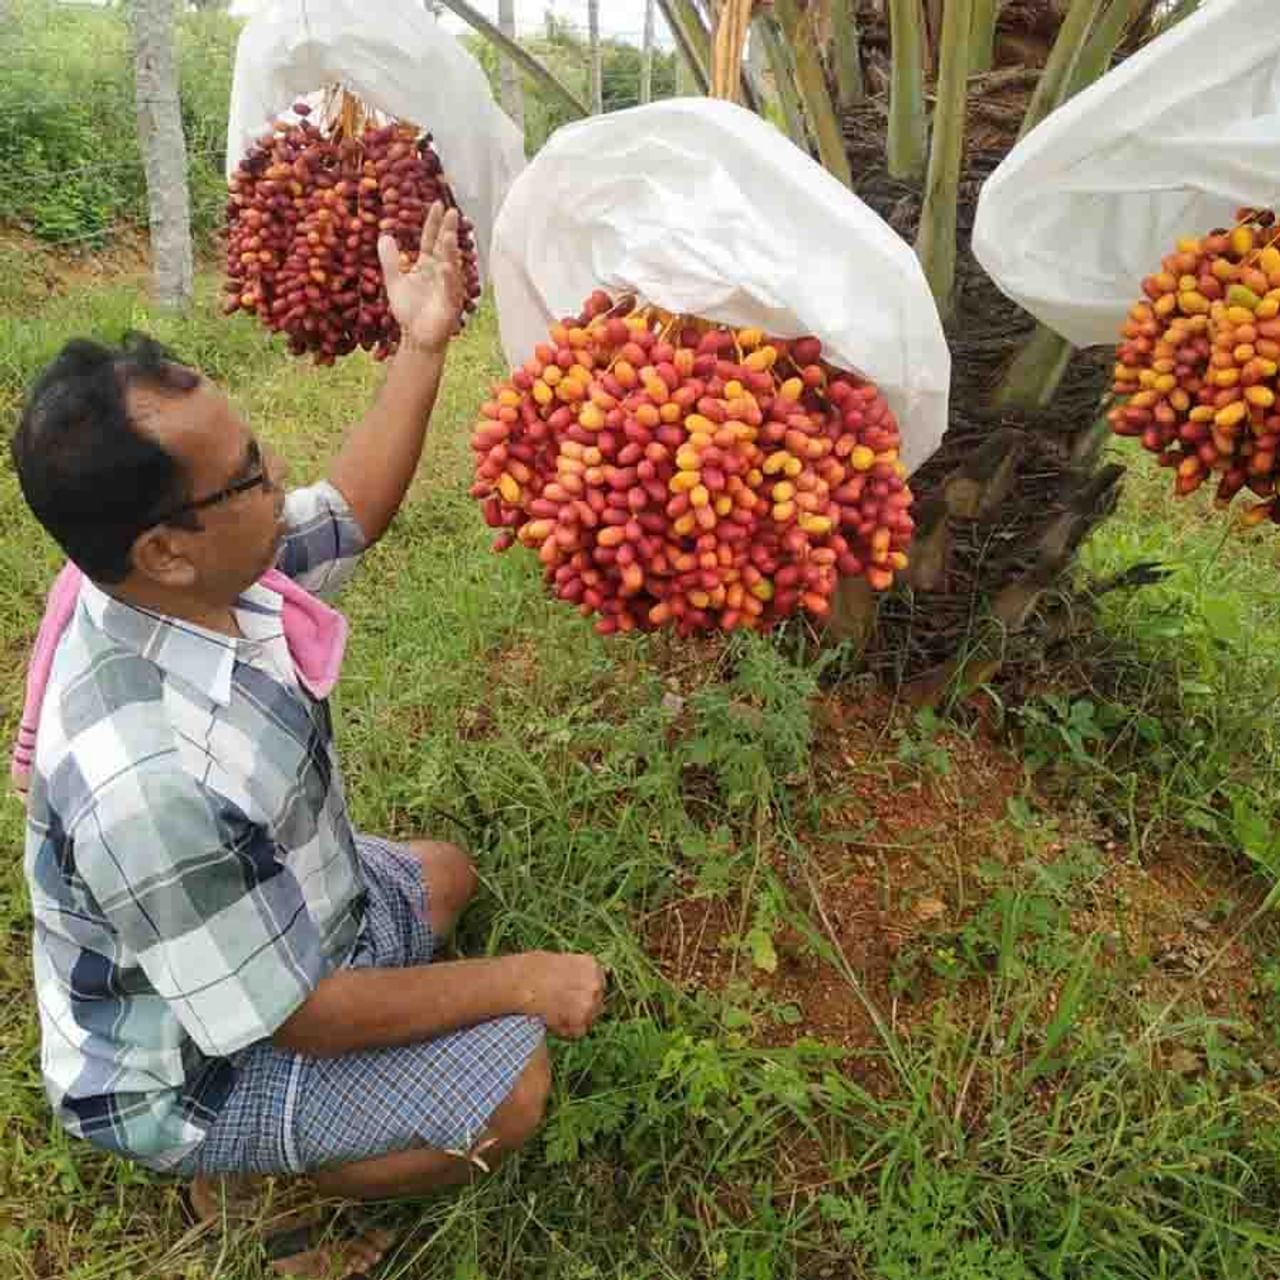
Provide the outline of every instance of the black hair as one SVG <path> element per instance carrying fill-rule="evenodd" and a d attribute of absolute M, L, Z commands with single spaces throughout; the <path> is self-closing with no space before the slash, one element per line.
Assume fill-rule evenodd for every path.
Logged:
<path fill-rule="evenodd" d="M 187 393 L 199 385 L 200 375 L 150 337 L 131 330 L 118 348 L 85 339 L 70 340 L 39 376 L 29 392 L 10 451 L 26 502 L 42 525 L 89 578 L 109 585 L 123 580 L 131 569 L 131 548 L 137 536 L 157 523 L 157 515 L 188 499 L 188 483 L 181 464 L 152 439 L 138 429 L 128 410 L 128 390 L 135 385 L 170 393 Z"/>

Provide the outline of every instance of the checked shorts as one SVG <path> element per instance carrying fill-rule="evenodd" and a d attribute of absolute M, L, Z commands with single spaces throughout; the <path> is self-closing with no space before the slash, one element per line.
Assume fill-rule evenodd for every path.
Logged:
<path fill-rule="evenodd" d="M 180 1174 L 299 1173 L 332 1164 L 349 1163 L 413 1147 L 466 1151 L 480 1138 L 493 1112 L 511 1091 L 544 1036 L 543 1023 L 534 1017 L 508 1016 L 409 1046 L 364 1051 L 332 1058 L 313 1058 L 277 1049 L 263 1040 L 235 1055 L 236 1085 L 200 1145 L 172 1170 Z M 364 927 L 349 965 L 353 967 L 401 967 L 429 962 L 433 948 L 419 861 L 403 847 L 376 837 L 360 836 L 357 845 L 368 894 Z"/>

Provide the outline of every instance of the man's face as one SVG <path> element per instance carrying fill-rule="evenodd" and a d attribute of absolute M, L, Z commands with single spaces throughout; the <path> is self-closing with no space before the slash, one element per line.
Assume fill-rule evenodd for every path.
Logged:
<path fill-rule="evenodd" d="M 141 389 L 129 392 L 129 410 L 139 430 L 148 433 L 177 463 L 185 475 L 196 529 L 168 523 L 142 533 L 134 545 L 134 572 L 163 587 L 190 593 L 215 606 L 229 605 L 274 563 L 284 528 L 282 523 L 285 468 L 277 455 L 258 441 L 224 395 L 205 379 L 190 392 L 170 393 Z M 201 502 L 245 483 L 249 485 L 204 506 Z"/>

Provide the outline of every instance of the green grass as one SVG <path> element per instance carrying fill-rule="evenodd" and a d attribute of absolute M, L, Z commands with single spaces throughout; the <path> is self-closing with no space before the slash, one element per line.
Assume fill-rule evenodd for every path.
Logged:
<path fill-rule="evenodd" d="M 1183 503 L 1170 500 L 1171 477 L 1134 446 L 1114 450 L 1130 468 L 1122 510 L 1085 549 L 1083 565 L 1101 581 L 1138 562 L 1158 562 L 1168 570 L 1168 578 L 1154 586 L 1104 595 L 1099 603 L 1100 630 L 1088 640 L 1082 662 L 1058 673 L 1056 692 L 1017 713 L 1029 736 L 1031 756 L 1067 762 L 1071 787 L 1092 786 L 1138 854 L 1172 830 L 1197 832 L 1208 843 L 1241 850 L 1272 878 L 1280 880 L 1280 844 L 1275 835 L 1280 795 L 1280 739 L 1275 722 L 1280 696 L 1280 598 L 1272 588 L 1280 562 L 1280 546 L 1272 526 L 1243 532 L 1214 509 L 1205 493 Z"/>
<path fill-rule="evenodd" d="M 1279 544 L 1260 535 L 1220 548 L 1218 525 L 1163 500 L 1142 478 L 1087 554 L 1091 569 L 1110 573 L 1142 557 L 1176 558 L 1176 575 L 1156 589 L 1104 598 L 1099 664 L 1073 667 L 1011 721 L 1047 782 L 1069 780 L 1076 801 L 1043 800 L 1028 783 L 996 814 L 991 855 L 952 872 L 931 828 L 923 830 L 919 870 L 962 886 L 944 923 L 916 930 L 895 963 L 896 1003 L 878 1002 L 881 1031 L 856 1053 L 808 1037 L 770 984 L 798 955 L 840 990 L 868 995 L 870 979 L 842 950 L 830 866 L 811 851 L 843 813 L 860 813 L 871 835 L 848 837 L 848 880 L 878 847 L 896 878 L 916 856 L 876 844 L 868 778 L 885 794 L 942 795 L 978 744 L 978 730 L 901 717 L 855 759 L 826 758 L 815 662 L 805 642 L 682 646 L 665 637 L 600 640 L 579 616 L 547 600 L 527 560 L 495 556 L 466 491 L 470 416 L 499 367 L 494 320 L 487 310 L 456 346 L 413 497 L 344 600 L 354 635 L 335 709 L 352 807 L 363 828 L 463 838 L 478 858 L 484 889 L 461 934 L 466 953 L 559 946 L 596 950 L 614 975 L 607 1016 L 585 1042 L 556 1046 L 556 1096 L 544 1134 L 494 1179 L 454 1197 L 382 1210 L 403 1234 L 385 1274 L 405 1280 L 882 1277 L 886 1280 L 1257 1278 L 1280 1275 L 1280 1106 L 1273 1084 L 1280 968 L 1266 930 L 1246 931 L 1257 986 L 1215 1005 L 1206 992 L 1217 970 L 1159 983 L 1146 925 L 1162 904 L 1133 897 L 1163 836 L 1192 834 L 1193 873 L 1236 894 L 1221 916 L 1238 924 L 1262 892 L 1232 865 L 1241 846 L 1265 862 L 1274 796 L 1277 607 L 1270 586 Z M 183 1233 L 174 1186 L 66 1139 L 51 1124 L 39 1084 L 17 804 L 0 809 L 8 865 L 0 880 L 0 1276 L 87 1279 L 155 1276 L 249 1280 L 266 1274 L 250 1231 Z M 0 310 L 0 407 L 11 421 L 24 383 L 68 335 L 146 325 L 221 382 L 302 479 L 314 475 L 375 388 L 377 369 L 356 358 L 324 371 L 290 360 L 247 321 L 217 318 L 208 281 L 196 314 L 182 322 L 151 317 L 131 286 L 102 287 Z M 24 511 L 7 460 L 0 469 L 0 729 L 13 728 L 26 651 L 57 556 Z M 653 958 L 659 909 L 691 894 L 722 903 L 740 921 L 732 984 L 673 986 Z M 1118 947 L 1095 924 L 1127 921 Z"/>
<path fill-rule="evenodd" d="M 146 222 L 146 187 L 136 135 L 131 46 L 126 11 L 117 6 L 66 6 L 42 0 L 14 0 L 0 17 L 6 72 L 0 83 L 0 218 L 6 225 L 19 224 L 45 242 L 71 250 L 100 247 Z M 240 24 L 221 11 L 185 12 L 176 26 L 176 60 L 187 153 L 192 230 L 203 239 L 219 225 L 225 197 L 223 163 L 235 44 Z"/>

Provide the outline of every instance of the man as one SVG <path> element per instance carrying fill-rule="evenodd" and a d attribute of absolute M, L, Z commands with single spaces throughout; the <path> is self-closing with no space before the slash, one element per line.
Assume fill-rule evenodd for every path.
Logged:
<path fill-rule="evenodd" d="M 28 505 L 85 576 L 43 692 L 29 797 L 26 866 L 35 919 L 34 962 L 46 1087 L 61 1122 L 88 1141 L 153 1167 L 203 1179 L 229 1174 L 308 1173 L 321 1193 L 350 1197 L 414 1196 L 461 1181 L 521 1144 L 539 1125 L 551 1078 L 542 1032 L 583 1036 L 602 1008 L 603 972 L 590 956 L 541 953 L 482 960 L 428 963 L 475 889 L 476 873 L 461 849 L 424 840 L 402 845 L 355 835 L 347 812 L 323 694 L 334 646 L 302 662 L 341 622 L 308 592 L 331 596 L 390 524 L 412 479 L 463 298 L 455 213 L 435 207 L 427 218 L 417 265 L 404 272 L 390 238 L 378 245 L 390 303 L 404 337 L 371 410 L 352 430 L 322 483 L 285 495 L 283 466 L 212 384 L 144 338 L 118 350 L 72 341 L 34 385 L 12 444 L 13 457 Z M 351 1253 L 351 1267 L 369 1262 L 369 1249 Z"/>

